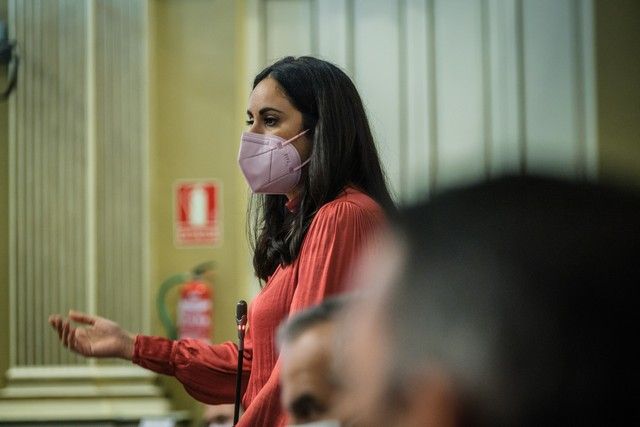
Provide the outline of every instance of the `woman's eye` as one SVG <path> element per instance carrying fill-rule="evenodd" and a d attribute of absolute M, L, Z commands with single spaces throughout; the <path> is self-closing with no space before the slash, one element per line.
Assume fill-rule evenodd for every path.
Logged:
<path fill-rule="evenodd" d="M 247 119 L 245 123 L 246 123 L 247 126 L 249 126 L 253 125 L 254 121 L 253 119 Z"/>
<path fill-rule="evenodd" d="M 266 117 L 264 120 L 265 125 L 268 126 L 273 126 L 277 123 L 277 119 L 273 117 Z"/>

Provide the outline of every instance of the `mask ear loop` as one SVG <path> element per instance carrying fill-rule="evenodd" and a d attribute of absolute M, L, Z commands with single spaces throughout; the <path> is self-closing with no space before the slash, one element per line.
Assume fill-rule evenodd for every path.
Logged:
<path fill-rule="evenodd" d="M 295 171 L 299 170 L 303 167 L 310 162 L 311 158 L 310 156 L 309 158 L 302 163 L 298 166 L 293 169 L 293 171 Z"/>
<path fill-rule="evenodd" d="M 309 131 L 309 129 L 305 129 L 305 130 L 296 135 L 282 143 L 281 145 L 285 145 L 290 143 L 295 140 Z"/>
<path fill-rule="evenodd" d="M 309 129 L 305 129 L 305 130 L 296 135 L 283 143 L 282 145 L 288 144 L 306 133 L 310 130 Z M 291 171 L 296 171 L 301 169 L 303 167 L 310 162 L 311 158 L 310 157 L 298 166 L 292 169 L 294 170 Z"/>

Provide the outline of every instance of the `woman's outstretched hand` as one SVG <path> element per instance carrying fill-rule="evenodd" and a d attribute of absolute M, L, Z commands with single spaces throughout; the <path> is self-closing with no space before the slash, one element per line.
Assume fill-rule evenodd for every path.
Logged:
<path fill-rule="evenodd" d="M 116 357 L 131 360 L 133 355 L 135 336 L 121 328 L 118 324 L 108 319 L 70 310 L 67 319 L 57 314 L 49 316 L 48 321 L 57 333 L 64 346 L 75 352 L 87 357 Z M 71 321 L 84 325 L 80 327 L 72 325 Z"/>

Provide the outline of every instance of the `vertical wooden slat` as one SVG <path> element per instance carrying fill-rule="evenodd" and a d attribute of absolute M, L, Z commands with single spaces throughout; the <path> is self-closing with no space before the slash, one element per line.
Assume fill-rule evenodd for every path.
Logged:
<path fill-rule="evenodd" d="M 310 54 L 312 49 L 312 38 L 309 26 L 311 11 L 310 0 L 300 0 L 293 2 L 286 0 L 267 0 L 265 6 L 265 13 L 266 25 L 269 30 L 266 42 L 267 62 L 270 63 L 282 57 L 291 55 L 295 56 L 306 55 Z"/>
<path fill-rule="evenodd" d="M 68 14 L 64 2 L 58 2 L 58 12 L 62 23 L 61 27 L 62 31 L 58 36 L 59 44 L 58 53 L 62 59 L 60 71 L 61 91 L 62 95 L 60 108 L 61 116 L 61 131 L 59 166 L 69 159 L 69 149 L 71 138 L 69 124 L 72 116 L 69 111 L 70 101 L 70 80 L 71 52 L 69 41 L 73 35 L 69 23 Z M 67 217 L 65 208 L 68 189 L 67 180 L 69 169 L 65 167 L 59 167 L 59 200 L 58 209 L 60 220 L 58 231 L 61 236 L 58 243 L 60 272 L 58 285 L 60 294 L 59 305 L 61 312 L 66 309 L 65 305 L 71 303 L 68 298 L 69 288 L 71 286 L 70 269 L 66 261 L 69 257 L 67 244 L 68 234 L 65 218 Z M 63 348 L 59 348 L 58 361 L 70 363 L 70 358 Z"/>
<path fill-rule="evenodd" d="M 149 19 L 149 2 L 141 2 L 138 11 L 141 17 L 142 26 L 138 29 L 137 38 L 143 41 L 139 46 L 139 53 L 138 58 L 142 58 L 140 73 L 141 84 L 135 86 L 135 96 L 140 102 L 140 118 L 135 122 L 140 140 L 140 145 L 137 152 L 140 157 L 140 167 L 137 171 L 137 177 L 140 183 L 138 189 L 141 202 L 138 206 L 138 218 L 142 225 L 139 230 L 140 236 L 138 243 L 138 249 L 141 254 L 138 273 L 140 278 L 140 287 L 138 294 L 140 305 L 138 312 L 140 324 L 140 330 L 144 333 L 150 333 L 151 313 L 155 313 L 155 307 L 148 303 L 151 290 L 149 262 L 150 256 L 149 244 L 150 226 L 149 216 L 150 208 L 148 193 L 150 186 L 149 174 L 147 172 L 149 168 L 149 98 L 149 69 L 150 65 L 149 54 L 150 47 L 148 35 L 150 30 Z"/>
<path fill-rule="evenodd" d="M 578 49 L 581 60 L 580 64 L 582 68 L 583 84 L 582 88 L 584 107 L 583 116 L 584 136 L 584 168 L 586 177 L 593 180 L 597 179 L 598 171 L 598 153 L 597 130 L 598 126 L 597 115 L 596 85 L 595 42 L 594 0 L 585 0 L 583 1 L 575 0 L 577 4 L 577 12 L 579 15 L 579 20 L 578 25 L 582 28 L 579 32 L 580 36 Z"/>
<path fill-rule="evenodd" d="M 572 0 L 524 0 L 523 5 L 524 29 L 524 56 L 526 95 L 527 145 L 526 149 L 527 169 L 534 172 L 550 173 L 572 177 L 576 176 L 575 159 L 577 155 L 576 142 L 579 136 L 577 129 L 575 103 L 576 98 L 574 82 L 575 58 L 573 54 Z"/>
<path fill-rule="evenodd" d="M 19 366 L 48 365 L 77 360 L 67 352 L 61 351 L 46 324 L 46 318 L 51 312 L 72 307 L 84 310 L 84 304 L 78 304 L 84 294 L 84 272 L 86 248 L 83 242 L 84 209 L 85 145 L 84 131 L 85 125 L 84 55 L 80 47 L 84 38 L 84 2 L 60 2 L 13 2 L 17 38 L 24 51 L 20 77 L 21 85 L 11 109 L 15 110 L 11 126 L 15 129 L 11 143 L 14 148 L 16 158 L 12 181 L 15 204 L 15 238 L 11 246 L 16 256 L 12 274 L 16 316 L 12 334 L 16 336 L 13 363 Z"/>
<path fill-rule="evenodd" d="M 308 17 L 310 38 L 310 54 L 314 56 L 319 56 L 319 23 L 318 19 L 319 5 L 320 0 L 310 0 Z"/>
<path fill-rule="evenodd" d="M 43 297 L 44 267 L 45 262 L 43 250 L 45 220 L 46 216 L 42 215 L 44 194 L 43 187 L 44 183 L 43 174 L 46 160 L 44 155 L 45 143 L 45 125 L 44 120 L 46 106 L 44 96 L 48 79 L 45 71 L 49 65 L 44 57 L 43 36 L 46 32 L 47 18 L 45 5 L 37 5 L 37 22 L 39 23 L 36 40 L 36 48 L 35 52 L 40 70 L 40 76 L 36 86 L 37 90 L 36 111 L 36 137 L 34 141 L 35 150 L 34 187 L 33 202 L 35 215 L 33 239 L 36 243 L 34 249 L 36 256 L 33 264 L 34 270 L 34 301 L 33 320 L 34 324 L 33 331 L 35 337 L 34 348 L 34 365 L 41 365 L 43 357 L 42 337 L 43 331 L 41 319 L 43 318 Z"/>
<path fill-rule="evenodd" d="M 15 253 L 15 269 L 13 285 L 17 296 L 15 310 L 17 311 L 15 329 L 14 365 L 25 358 L 23 341 L 24 326 L 26 322 L 25 310 L 26 306 L 26 297 L 23 282 L 23 275 L 22 266 L 25 255 L 24 241 L 25 225 L 25 186 L 24 167 L 26 155 L 25 130 L 22 124 L 25 116 L 24 108 L 28 87 L 17 91 L 17 98 L 14 105 L 16 112 L 16 122 L 12 125 L 15 130 L 16 141 L 14 145 L 16 153 L 15 180 L 15 185 L 13 190 L 16 203 L 15 210 L 16 232 L 14 249 Z M 26 49 L 25 24 L 25 6 L 12 1 L 12 5 L 16 15 L 16 35 L 18 40 L 22 40 Z M 27 81 L 26 68 L 24 65 L 19 68 L 19 81 Z M 27 61 L 23 57 L 23 64 Z"/>
<path fill-rule="evenodd" d="M 42 293 L 42 307 L 40 313 L 40 318 L 42 354 L 42 364 L 51 359 L 50 350 L 53 343 L 50 342 L 51 332 L 45 328 L 47 315 L 52 312 L 50 304 L 51 298 L 51 292 L 53 284 L 51 280 L 52 268 L 52 257 L 51 244 L 55 237 L 52 234 L 52 226 L 51 215 L 45 215 L 43 219 L 43 238 L 41 247 L 43 260 L 43 276 L 41 281 Z M 52 108 L 45 108 L 43 116 L 43 128 L 47 130 L 43 146 L 42 179 L 42 186 L 43 190 L 42 207 L 42 212 L 51 212 L 51 196 L 55 190 L 52 185 L 51 172 L 53 166 L 51 162 L 52 146 L 56 143 L 52 134 L 54 130 L 51 119 Z M 49 1 L 45 7 L 46 25 L 43 26 L 43 32 L 48 35 L 57 33 L 55 26 L 55 20 L 56 16 L 53 12 L 55 4 Z M 47 36 L 43 41 L 43 51 L 44 63 L 51 64 L 52 68 L 57 69 L 56 62 L 51 50 L 52 44 L 51 36 Z M 55 78 L 50 78 L 46 81 L 43 93 L 44 106 L 53 105 L 52 94 L 54 90 Z"/>
<path fill-rule="evenodd" d="M 408 137 L 409 131 L 407 127 L 409 123 L 407 118 L 408 112 L 407 110 L 408 106 L 409 90 L 408 83 L 405 77 L 405 71 L 408 67 L 408 58 L 409 54 L 407 44 L 407 18 L 406 14 L 407 6 L 407 0 L 400 0 L 397 2 L 398 54 L 398 73 L 397 84 L 399 109 L 396 112 L 398 123 L 398 128 L 397 151 L 399 163 L 398 190 L 397 197 L 404 200 L 408 200 L 408 194 L 407 190 L 409 177 L 407 171 L 408 155 L 409 151 L 408 146 Z"/>
<path fill-rule="evenodd" d="M 34 244 L 33 240 L 31 236 L 34 219 L 32 208 L 31 197 L 34 191 L 31 173 L 33 169 L 33 160 L 34 158 L 33 147 L 35 123 L 34 119 L 35 115 L 35 102 L 29 102 L 25 121 L 27 128 L 25 145 L 27 148 L 25 167 L 25 210 L 26 224 L 24 237 L 25 239 L 26 255 L 23 261 L 23 270 L 25 274 L 25 283 L 21 284 L 26 288 L 26 299 L 25 303 L 26 313 L 24 326 L 26 331 L 24 333 L 26 346 L 24 350 L 25 358 L 24 363 L 30 366 L 33 362 L 33 353 L 32 349 L 35 338 L 32 332 L 32 311 L 34 297 L 33 288 L 33 278 L 31 265 L 34 261 L 35 255 L 33 252 Z M 28 22 L 31 23 L 35 21 L 34 10 L 32 2 L 24 2 L 27 9 Z M 28 81 L 33 81 L 35 77 L 33 56 L 29 56 L 29 62 L 25 61 L 25 63 L 30 65 Z M 32 53 L 35 49 L 35 44 L 31 33 L 27 35 L 27 48 Z M 29 84 L 27 99 L 31 100 L 35 99 L 34 87 Z"/>
<path fill-rule="evenodd" d="M 73 90 L 73 110 L 80 120 L 72 120 L 73 144 L 74 149 L 73 156 L 78 167 L 72 169 L 72 182 L 73 194 L 77 195 L 76 202 L 81 208 L 82 215 L 73 214 L 79 227 L 73 232 L 73 248 L 74 258 L 86 254 L 84 245 L 86 228 L 85 217 L 87 213 L 86 191 L 83 185 L 87 178 L 86 161 L 84 154 L 85 129 L 84 131 L 86 105 L 84 76 L 85 72 L 85 51 L 84 44 L 87 37 L 79 37 L 78 33 L 72 40 L 74 52 L 79 60 L 79 66 L 73 67 L 73 80 L 72 85 L 77 85 L 77 89 Z M 72 280 L 74 287 L 74 306 L 87 310 L 87 304 L 85 299 L 84 290 L 87 285 L 86 281 L 85 268 L 87 261 L 85 256 L 82 263 L 74 263 L 74 276 Z M 73 23 L 85 24 L 84 8 L 75 8 L 67 1 L 67 6 L 71 10 L 74 17 Z M 73 29 L 79 32 L 75 24 Z"/>
<path fill-rule="evenodd" d="M 96 275 L 98 299 L 97 304 L 97 311 L 100 315 L 108 316 L 107 312 L 103 311 L 104 299 L 111 299 L 111 294 L 103 292 L 102 281 L 111 279 L 105 276 L 106 272 L 102 269 L 111 261 L 104 259 L 103 247 L 111 237 L 109 232 L 105 229 L 106 223 L 100 219 L 107 213 L 108 206 L 105 206 L 103 201 L 105 192 L 111 183 L 104 179 L 101 159 L 105 156 L 101 142 L 107 139 L 105 134 L 106 117 L 104 117 L 101 105 L 108 93 L 104 93 L 101 83 L 101 77 L 107 64 L 102 60 L 107 48 L 106 40 L 103 30 L 105 26 L 106 15 L 102 2 L 95 2 L 94 20 L 95 48 L 94 58 L 95 62 L 95 109 L 94 113 L 96 118 L 95 123 L 96 128 L 95 141 L 96 162 L 95 166 L 96 170 L 96 213 L 100 213 L 96 221 L 96 231 L 97 235 L 96 258 L 101 261 L 96 263 Z M 106 287 L 105 291 L 110 290 Z"/>
<path fill-rule="evenodd" d="M 136 173 L 141 167 L 141 158 L 137 153 L 142 144 L 142 135 L 139 131 L 134 121 L 134 117 L 141 121 L 143 112 L 141 103 L 129 102 L 124 95 L 121 102 L 125 127 L 130 130 L 126 135 L 128 181 L 137 182 L 136 186 L 128 185 L 125 200 L 126 205 L 131 207 L 127 212 L 126 223 L 129 229 L 127 235 L 136 236 L 138 239 L 125 239 L 125 246 L 128 252 L 137 253 L 135 257 L 126 257 L 127 269 L 122 281 L 129 281 L 136 277 L 141 280 L 134 283 L 128 283 L 124 296 L 136 305 L 142 302 L 137 290 L 142 287 L 141 276 L 135 267 L 143 262 L 142 253 L 137 244 L 142 238 L 142 222 L 136 214 L 143 200 L 137 193 L 142 184 Z M 135 67 L 136 58 L 142 58 L 140 47 L 141 43 L 135 40 L 143 40 L 143 37 L 136 37 L 136 33 L 142 26 L 140 2 L 127 2 L 127 17 L 139 17 L 135 21 L 129 18 L 122 34 L 122 44 L 125 48 L 126 70 L 125 82 L 122 88 L 122 94 L 135 95 L 134 80 L 142 84 L 141 74 L 142 68 L 141 60 Z M 127 324 L 137 329 L 142 326 L 138 319 L 141 311 L 129 308 L 125 312 Z"/>
<path fill-rule="evenodd" d="M 444 188 L 462 183 L 475 181 L 484 177 L 485 172 L 483 81 L 482 36 L 481 2 L 468 2 L 461 0 L 435 0 L 436 62 L 438 94 L 437 104 L 438 136 L 438 188 Z"/>
<path fill-rule="evenodd" d="M 66 98 L 65 83 L 63 78 L 57 79 L 58 85 L 58 99 L 56 117 L 58 123 L 57 142 L 55 162 L 59 165 L 63 163 L 66 134 L 66 112 L 64 107 Z M 63 264 L 64 255 L 63 246 L 63 238 L 56 238 L 55 247 L 55 256 L 57 267 L 57 273 L 55 282 L 59 287 L 57 294 L 56 303 L 57 307 L 54 313 L 60 313 L 64 311 L 65 295 L 65 285 L 59 285 L 65 283 L 65 270 Z M 65 68 L 67 63 L 65 54 L 68 50 L 62 48 L 66 32 L 64 16 L 61 3 L 57 1 L 56 6 L 56 11 L 60 24 L 59 31 L 55 36 L 56 47 L 55 52 L 60 59 L 58 69 L 63 77 Z M 64 215 L 61 208 L 62 203 L 57 203 L 53 210 L 56 221 L 56 234 L 64 237 L 63 221 Z M 64 178 L 64 173 L 63 168 L 56 168 L 56 174 L 55 189 L 61 189 Z M 58 345 L 54 345 L 55 353 L 54 360 L 63 361 L 62 347 Z M 56 195 L 60 198 L 60 192 Z"/>
<path fill-rule="evenodd" d="M 482 78 L 482 99 L 483 129 L 482 144 L 484 147 L 484 168 L 483 175 L 488 179 L 491 175 L 492 161 L 493 151 L 495 151 L 493 140 L 494 129 L 493 128 L 493 113 L 492 108 L 493 100 L 491 72 L 492 58 L 495 53 L 491 48 L 490 31 L 490 19 L 489 0 L 481 0 L 480 13 L 481 38 Z"/>
<path fill-rule="evenodd" d="M 520 115 L 519 68 L 519 52 L 518 43 L 519 37 L 517 25 L 518 0 L 489 0 L 487 5 L 488 37 L 489 63 L 490 96 L 489 107 L 491 111 L 490 124 L 490 136 L 492 147 L 490 154 L 490 174 L 496 176 L 501 174 L 518 172 L 520 167 L 520 142 L 522 137 L 520 130 L 522 119 Z"/>
<path fill-rule="evenodd" d="M 432 68 L 432 56 L 429 48 L 431 32 L 428 8 L 432 2 L 425 0 L 408 0 L 405 12 L 406 18 L 406 30 L 402 41 L 407 47 L 408 53 L 403 73 L 407 88 L 406 110 L 407 151 L 404 160 L 406 166 L 407 182 L 404 196 L 408 200 L 414 200 L 427 195 L 429 191 L 431 168 L 430 147 L 433 142 L 430 130 L 434 124 L 432 119 L 435 96 L 431 84 L 433 80 Z"/>
<path fill-rule="evenodd" d="M 9 155 L 9 185 L 8 189 L 9 197 L 9 269 L 9 319 L 10 323 L 9 328 L 9 360 L 10 366 L 14 366 L 16 362 L 17 334 L 14 326 L 18 321 L 18 303 L 17 305 L 18 297 L 16 290 L 16 243 L 17 239 L 16 232 L 17 225 L 16 216 L 16 210 L 17 200 L 15 191 L 17 178 L 16 168 L 18 161 L 18 155 L 15 143 L 8 143 Z M 13 97 L 9 99 L 8 122 L 9 132 L 9 141 L 18 141 L 18 135 L 16 127 L 16 119 L 17 115 L 16 106 L 16 98 L 20 97 L 21 93 L 16 93 Z M 8 7 L 9 29 L 9 37 L 15 40 L 18 36 L 18 31 L 16 28 L 18 21 L 18 16 L 14 1 L 8 1 Z"/>
<path fill-rule="evenodd" d="M 317 15 L 317 27 L 318 52 L 319 56 L 324 59 L 334 63 L 344 69 L 349 71 L 349 65 L 351 61 L 348 57 L 349 53 L 348 45 L 349 41 L 348 35 L 349 31 L 348 24 L 348 4 L 351 0 L 322 0 L 316 2 L 317 7 L 316 11 Z"/>
<path fill-rule="evenodd" d="M 429 119 L 429 177 L 428 185 L 430 194 L 437 188 L 438 164 L 438 145 L 439 135 L 437 109 L 439 95 L 438 94 L 436 58 L 436 51 L 437 39 L 435 13 L 435 0 L 428 0 L 426 10 L 427 15 L 426 19 L 427 25 L 427 37 L 425 41 L 425 48 L 427 52 L 427 56 L 428 104 L 428 108 L 427 112 Z"/>
<path fill-rule="evenodd" d="M 524 17 L 524 8 L 523 4 L 524 0 L 516 0 L 515 22 L 517 50 L 517 67 L 518 105 L 518 118 L 519 116 L 518 126 L 519 172 L 524 174 L 527 170 L 527 156 L 528 136 L 527 127 L 528 125 L 526 104 L 527 94 L 525 58 L 525 40 Z"/>
<path fill-rule="evenodd" d="M 401 136 L 399 115 L 401 111 L 399 81 L 401 77 L 398 47 L 401 38 L 398 30 L 399 14 L 397 3 L 380 0 L 357 0 L 354 5 L 354 13 L 357 18 L 354 30 L 354 68 L 355 66 L 354 79 L 363 98 L 392 190 L 395 195 L 400 195 L 401 187 Z"/>
<path fill-rule="evenodd" d="M 96 4 L 96 45 L 101 47 L 96 50 L 96 103 L 97 130 L 96 134 L 97 172 L 98 288 L 98 313 L 119 321 L 128 328 L 140 330 L 144 325 L 143 313 L 147 310 L 139 310 L 146 305 L 143 289 L 144 241 L 142 207 L 146 201 L 143 195 L 144 152 L 144 102 L 145 94 L 143 54 L 144 35 L 141 31 L 144 10 L 140 1 L 110 1 L 98 0 Z"/>
<path fill-rule="evenodd" d="M 85 271 L 85 293 L 86 309 L 89 313 L 96 314 L 96 285 L 96 184 L 97 179 L 96 170 L 96 154 L 95 75 L 95 0 L 87 0 L 84 12 L 86 38 L 84 40 L 83 51 L 85 55 L 85 67 L 84 74 L 85 82 L 84 87 L 86 91 L 85 98 L 86 102 L 85 153 L 86 159 L 84 163 L 86 168 L 85 190 L 86 204 L 85 231 L 86 235 L 83 241 L 86 247 L 87 261 Z M 96 361 L 92 359 L 91 364 L 96 365 Z"/>
<path fill-rule="evenodd" d="M 572 0 L 570 4 L 569 25 L 571 34 L 570 45 L 573 56 L 572 67 L 573 81 L 575 125 L 576 129 L 574 166 L 576 175 L 582 178 L 586 176 L 586 167 L 585 120 L 584 75 L 583 60 L 581 47 L 582 37 L 582 27 L 580 23 L 581 16 L 580 11 L 580 3 L 584 0 Z"/>
<path fill-rule="evenodd" d="M 73 212 L 74 222 L 78 226 L 72 231 L 73 239 L 74 269 L 73 286 L 74 306 L 86 311 L 87 307 L 85 296 L 85 289 L 87 285 L 85 269 L 88 262 L 85 241 L 87 208 L 85 183 L 87 178 L 85 141 L 86 133 L 86 89 L 85 75 L 86 65 L 85 46 L 86 34 L 82 29 L 86 28 L 85 15 L 86 1 L 74 7 L 72 3 L 66 4 L 74 18 L 72 22 L 75 37 L 72 41 L 74 55 L 78 63 L 72 69 L 73 80 L 70 85 L 73 96 L 72 110 L 77 120 L 71 120 L 73 136 L 73 156 L 76 167 L 72 168 L 72 184 L 73 192 L 69 195 L 74 198 L 78 208 Z"/>
<path fill-rule="evenodd" d="M 127 162 L 126 143 L 125 139 L 129 129 L 125 130 L 124 125 L 122 89 L 126 76 L 119 76 L 112 72 L 112 85 L 114 98 L 110 106 L 113 112 L 113 122 L 114 126 L 110 129 L 112 136 L 111 166 L 113 170 L 113 200 L 114 212 L 109 224 L 116 239 L 113 251 L 116 255 L 117 266 L 114 271 L 115 281 L 123 285 L 122 278 L 126 272 L 126 266 L 124 238 L 124 234 L 129 232 L 125 212 L 130 209 L 123 198 L 126 191 L 123 184 L 123 175 L 129 172 L 126 168 Z M 121 39 L 124 28 L 124 22 L 127 18 L 125 13 L 126 9 L 121 1 L 113 3 L 114 9 L 112 15 L 115 20 L 115 26 L 117 30 L 112 36 L 113 47 L 112 56 L 115 60 L 114 67 L 126 71 L 126 52 L 121 43 Z M 125 322 L 127 321 L 126 316 L 120 305 L 114 306 L 114 302 L 122 299 L 124 289 L 118 285 L 119 290 L 112 300 L 112 312 Z M 125 290 L 124 295 L 128 294 Z"/>
<path fill-rule="evenodd" d="M 82 223 L 77 220 L 76 213 L 80 210 L 84 211 L 81 194 L 76 181 L 77 169 L 81 167 L 81 158 L 78 154 L 78 149 L 76 139 L 75 121 L 82 119 L 79 114 L 77 91 L 81 90 L 76 69 L 82 59 L 76 47 L 76 23 L 77 13 L 68 0 L 63 1 L 63 13 L 66 21 L 68 34 L 65 45 L 68 52 L 65 74 L 65 89 L 67 96 L 65 108 L 66 112 L 67 139 L 63 142 L 65 146 L 65 163 L 71 161 L 74 167 L 65 167 L 66 172 L 64 177 L 63 194 L 61 199 L 68 207 L 62 211 L 65 216 L 64 226 L 65 246 L 64 251 L 68 258 L 64 268 L 67 270 L 64 286 L 67 291 L 65 303 L 71 308 L 81 309 L 85 307 L 79 305 L 77 281 L 79 277 L 78 271 L 80 267 L 75 263 L 78 248 L 77 229 L 83 230 Z M 63 353 L 64 359 L 71 363 L 75 360 L 69 353 Z M 73 210 L 68 209 L 73 205 Z"/>

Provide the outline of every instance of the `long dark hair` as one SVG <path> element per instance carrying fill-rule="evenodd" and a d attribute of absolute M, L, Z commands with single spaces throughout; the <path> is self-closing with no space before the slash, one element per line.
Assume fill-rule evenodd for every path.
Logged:
<path fill-rule="evenodd" d="M 312 152 L 307 171 L 301 177 L 303 185 L 299 194 L 299 207 L 294 214 L 285 208 L 286 195 L 253 195 L 249 209 L 249 221 L 252 247 L 254 251 L 253 263 L 256 276 L 264 282 L 274 272 L 278 265 L 287 265 L 296 259 L 309 226 L 319 208 L 336 198 L 347 185 L 353 185 L 374 199 L 388 212 L 393 212 L 395 207 L 386 184 L 385 178 L 361 98 L 349 77 L 334 64 L 312 57 L 286 57 L 267 67 L 256 76 L 253 83 L 254 88 L 266 77 L 273 78 L 280 86 L 294 107 L 302 113 L 304 129 L 309 129 L 307 136 L 312 142 Z"/>

